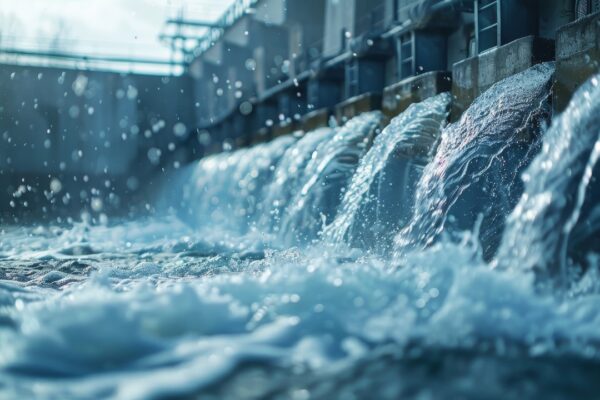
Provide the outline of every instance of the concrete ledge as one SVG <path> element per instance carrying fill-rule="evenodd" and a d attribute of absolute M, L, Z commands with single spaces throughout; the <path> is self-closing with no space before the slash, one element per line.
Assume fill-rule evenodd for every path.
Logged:
<path fill-rule="evenodd" d="M 374 93 L 367 93 L 351 98 L 339 104 L 335 108 L 335 115 L 339 124 L 343 124 L 348 120 L 365 112 L 377 110 L 381 110 L 382 100 L 382 96 Z"/>
<path fill-rule="evenodd" d="M 384 89 L 383 100 L 383 112 L 389 118 L 393 118 L 408 108 L 411 104 L 420 102 L 441 93 L 450 91 L 452 87 L 451 73 L 443 71 L 436 71 L 422 74 L 414 77 L 408 78 Z"/>
<path fill-rule="evenodd" d="M 272 134 L 271 130 L 265 127 L 263 127 L 251 135 L 251 138 L 250 145 L 254 145 L 266 142 L 272 139 Z"/>
<path fill-rule="evenodd" d="M 272 132 L 272 137 L 274 138 L 286 135 L 292 133 L 298 129 L 298 127 L 296 123 L 290 122 L 292 123 L 285 123 L 277 124 L 273 127 Z"/>
<path fill-rule="evenodd" d="M 302 127 L 305 132 L 309 132 L 317 129 L 329 126 L 330 111 L 326 107 L 318 110 L 313 111 L 303 116 L 302 121 Z"/>
<path fill-rule="evenodd" d="M 593 75 L 600 72 L 600 13 L 596 13 L 571 23 L 561 28 L 557 33 L 556 52 L 556 63 L 555 86 L 553 96 L 553 106 L 555 112 L 561 112 L 566 108 L 574 92 Z"/>
<path fill-rule="evenodd" d="M 478 56 L 467 59 L 454 64 L 452 72 L 452 92 L 454 99 L 451 115 L 451 120 L 457 120 L 460 116 L 471 104 L 475 98 L 488 89 L 494 84 L 510 76 L 526 70 L 534 65 L 554 58 L 554 41 L 539 38 L 532 36 L 527 36 L 502 46 L 486 51 Z"/>

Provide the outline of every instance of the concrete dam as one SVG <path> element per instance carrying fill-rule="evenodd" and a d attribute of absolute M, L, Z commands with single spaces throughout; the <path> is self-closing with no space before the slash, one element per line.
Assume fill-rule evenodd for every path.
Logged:
<path fill-rule="evenodd" d="M 0 65 L 0 267 L 0 398 L 232 399 L 524 399 L 593 399 L 599 391 L 600 341 L 600 1 L 589 0 L 236 0 L 216 22 L 185 19 L 182 15 L 167 22 L 180 30 L 170 38 L 183 57 L 182 74 L 159 75 L 13 62 Z M 203 34 L 191 40 L 182 33 L 184 27 L 203 27 Z"/>

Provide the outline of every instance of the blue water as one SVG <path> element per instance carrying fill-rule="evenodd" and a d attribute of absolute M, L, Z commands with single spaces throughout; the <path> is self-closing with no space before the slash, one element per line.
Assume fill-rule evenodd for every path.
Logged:
<path fill-rule="evenodd" d="M 360 399 L 596 398 L 600 385 L 600 283 L 597 259 L 597 168 L 600 128 L 600 81 L 592 80 L 575 96 L 570 107 L 547 128 L 543 123 L 553 66 L 544 64 L 500 83 L 478 99 L 458 123 L 445 125 L 450 96 L 442 95 L 410 108 L 385 127 L 380 113 L 363 114 L 342 127 L 324 128 L 301 137 L 287 136 L 254 148 L 211 156 L 177 173 L 156 201 L 157 215 L 133 220 L 0 228 L 0 398 L 83 399 L 111 398 L 124 399 L 196 398 L 209 399 Z M 512 165 L 516 153 L 521 163 Z"/>

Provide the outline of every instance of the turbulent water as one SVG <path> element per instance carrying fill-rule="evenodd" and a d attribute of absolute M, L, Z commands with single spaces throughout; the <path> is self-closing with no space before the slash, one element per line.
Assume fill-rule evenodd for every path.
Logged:
<path fill-rule="evenodd" d="M 338 128 L 327 128 L 248 149 L 208 157 L 178 174 L 163 196 L 164 213 L 133 221 L 0 228 L 0 398 L 83 399 L 111 398 L 124 399 L 200 398 L 205 399 L 364 399 L 595 398 L 600 388 L 600 283 L 595 244 L 600 89 L 596 78 L 575 95 L 570 108 L 544 133 L 535 118 L 543 120 L 553 66 L 544 64 L 499 84 L 478 99 L 460 122 L 443 128 L 450 96 L 442 95 L 408 109 L 379 134 L 382 117 L 377 113 L 363 115 Z M 507 228 L 499 234 L 501 245 L 494 260 L 488 264 L 486 218 L 503 221 L 508 213 Z M 466 227 L 449 216 L 464 196 L 478 199 Z M 373 250 L 382 248 L 376 241 L 391 242 L 403 221 L 411 227 L 398 233 L 395 258 Z M 556 259 L 561 267 L 579 270 L 577 274 L 554 275 Z M 542 281 L 556 279 L 561 290 L 546 291 Z M 477 178 L 485 182 L 476 194 L 466 194 Z M 522 186 L 518 175 L 528 164 Z M 426 219 L 417 229 L 416 218 Z"/>
<path fill-rule="evenodd" d="M 442 236 L 462 231 L 477 230 L 486 256 L 494 253 L 503 230 L 505 218 L 514 207 L 522 192 L 520 174 L 535 155 L 539 129 L 537 125 L 547 112 L 553 68 L 551 64 L 542 64 L 497 83 L 477 99 L 457 123 L 450 125 L 442 132 L 441 141 L 433 161 L 427 166 L 419 183 L 416 196 L 416 207 L 409 225 L 398 235 L 396 242 L 401 249 L 428 246 Z"/>
<path fill-rule="evenodd" d="M 568 279 L 569 271 L 574 269 L 570 259 L 574 258 L 581 263 L 589 254 L 590 249 L 599 251 L 600 227 L 600 210 L 598 202 L 600 198 L 600 186 L 598 179 L 600 172 L 600 82 L 596 76 L 580 89 L 576 96 L 577 100 L 571 103 L 546 134 L 542 151 L 523 177 L 526 186 L 525 193 L 511 215 L 498 258 L 498 263 L 519 259 L 519 268 L 546 271 L 554 275 L 559 274 L 563 280 Z"/>
<path fill-rule="evenodd" d="M 409 213 L 414 199 L 414 184 L 418 181 L 421 169 L 429 162 L 441 129 L 446 119 L 451 97 L 447 92 L 420 103 L 411 105 L 408 110 L 393 120 L 375 140 L 372 147 L 362 160 L 359 167 L 343 197 L 343 201 L 336 219 L 325 230 L 323 235 L 326 239 L 335 243 L 347 243 L 368 248 L 375 243 L 379 247 L 390 239 L 394 231 L 405 222 L 403 216 Z"/>

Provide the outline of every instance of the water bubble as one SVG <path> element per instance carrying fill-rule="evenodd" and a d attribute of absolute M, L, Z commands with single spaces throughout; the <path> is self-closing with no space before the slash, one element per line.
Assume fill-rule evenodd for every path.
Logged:
<path fill-rule="evenodd" d="M 239 107 L 239 110 L 241 114 L 246 116 L 252 113 L 253 109 L 253 107 L 251 103 L 247 101 L 243 102 L 242 102 Z"/>
<path fill-rule="evenodd" d="M 127 91 L 127 97 L 129 100 L 133 100 L 137 98 L 138 94 L 138 89 L 133 86 L 129 85 Z"/>
<path fill-rule="evenodd" d="M 78 96 L 82 96 L 84 93 L 87 87 L 88 83 L 88 79 L 85 75 L 81 74 L 80 73 L 75 80 L 72 85 L 72 89 L 74 93 Z"/>
<path fill-rule="evenodd" d="M 136 176 L 131 176 L 127 179 L 126 184 L 127 186 L 130 190 L 134 191 L 138 189 L 139 187 L 139 181 Z"/>
<path fill-rule="evenodd" d="M 180 122 L 176 124 L 175 124 L 173 128 L 173 133 L 174 131 L 175 136 L 182 138 L 183 138 L 188 135 L 186 134 L 188 133 L 186 125 Z"/>
<path fill-rule="evenodd" d="M 50 183 L 50 190 L 54 193 L 59 193 L 62 189 L 62 184 L 60 180 L 56 178 L 53 178 Z"/>
<path fill-rule="evenodd" d="M 98 198 L 92 198 L 90 203 L 92 210 L 96 212 L 100 212 L 102 210 L 103 206 L 103 204 L 102 199 Z"/>
<path fill-rule="evenodd" d="M 76 105 L 74 105 L 70 107 L 68 113 L 69 111 L 69 116 L 74 119 L 78 117 L 80 113 L 79 107 Z"/>
<path fill-rule="evenodd" d="M 211 141 L 211 137 L 210 132 L 205 130 L 202 130 L 198 132 L 198 141 L 201 145 L 206 146 L 210 145 Z"/>
<path fill-rule="evenodd" d="M 154 165 L 158 165 L 160 162 L 160 160 L 162 153 L 160 149 L 153 147 L 153 148 L 148 149 L 147 156 L 150 162 Z"/>
<path fill-rule="evenodd" d="M 247 70 L 254 71 L 256 70 L 256 61 L 253 59 L 247 59 L 245 62 L 245 67 Z"/>

